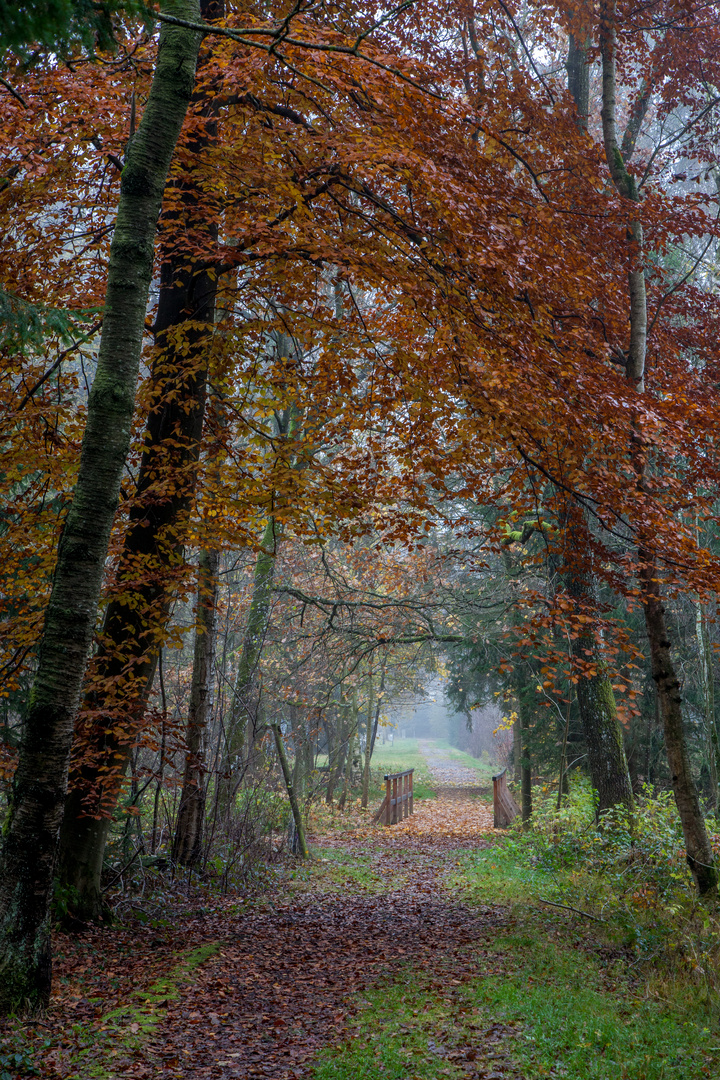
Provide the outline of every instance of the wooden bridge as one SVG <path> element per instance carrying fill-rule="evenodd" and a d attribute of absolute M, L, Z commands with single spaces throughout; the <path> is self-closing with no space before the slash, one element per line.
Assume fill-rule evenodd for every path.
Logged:
<path fill-rule="evenodd" d="M 382 803 L 373 820 L 373 825 L 381 821 L 387 826 L 394 824 L 413 814 L 413 780 L 414 768 L 403 772 L 385 775 L 386 792 Z"/>

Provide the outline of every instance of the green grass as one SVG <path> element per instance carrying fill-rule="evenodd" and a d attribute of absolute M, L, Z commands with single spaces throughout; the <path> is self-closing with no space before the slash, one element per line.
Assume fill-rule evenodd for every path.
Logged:
<path fill-rule="evenodd" d="M 384 794 L 384 774 L 404 771 L 411 768 L 415 770 L 413 781 L 415 799 L 435 798 L 437 784 L 431 777 L 426 759 L 421 752 L 417 739 L 401 739 L 396 737 L 393 744 L 376 742 L 371 763 L 370 805 L 378 805 Z M 472 769 L 476 772 L 478 784 L 488 785 L 496 768 L 489 759 L 477 759 L 453 747 L 447 741 L 429 740 L 440 754 L 455 763 Z M 318 766 L 327 766 L 327 756 L 321 755 L 318 759 Z M 361 792 L 355 786 L 349 795 L 354 800 Z M 339 797 L 341 785 L 337 784 L 335 795 Z"/>
<path fill-rule="evenodd" d="M 446 883 L 454 891 L 460 892 L 471 900 L 479 903 L 524 904 L 535 901 L 539 895 L 552 898 L 557 886 L 562 883 L 563 874 L 537 866 L 527 852 L 517 848 L 512 841 L 506 841 L 489 849 L 477 852 L 459 852 L 457 866 L 446 876 Z"/>
<path fill-rule="evenodd" d="M 393 983 L 365 994 L 365 1005 L 344 1044 L 322 1052 L 313 1072 L 315 1080 L 422 1080 L 468 1075 L 456 1059 L 472 1062 L 471 1068 L 491 1069 L 497 1054 L 505 1065 L 520 1070 L 525 1080 L 540 1080 L 549 1076 L 580 1080 L 695 1080 L 716 1075 L 720 1060 L 717 1034 L 688 1015 L 655 1002 L 634 997 L 622 963 L 608 964 L 549 937 L 546 928 L 528 926 L 496 938 L 492 949 L 481 958 L 474 975 L 454 987 L 447 976 L 434 980 L 426 968 L 405 970 Z M 618 979 L 609 984 L 607 975 Z"/>
<path fill-rule="evenodd" d="M 435 792 L 425 757 L 420 752 L 417 740 L 396 738 L 393 745 L 376 743 L 371 764 L 376 791 L 382 799 L 384 792 L 384 774 L 404 771 L 411 768 L 415 770 L 413 781 L 414 797 L 419 799 L 435 797 Z"/>
<path fill-rule="evenodd" d="M 514 1048 L 514 1056 L 528 1080 L 549 1075 L 551 1068 L 562 1064 L 566 1077 L 590 1080 L 662 1080 L 675 1075 L 687 1080 L 713 1074 L 707 1070 L 720 1064 L 718 1052 L 710 1049 L 717 1044 L 717 1035 L 701 1024 L 703 1018 L 634 994 L 626 962 L 598 959 L 581 950 L 565 947 L 542 929 L 524 926 L 519 933 L 499 937 L 494 945 L 499 956 L 509 956 L 512 969 L 502 979 L 486 980 L 469 992 L 486 1013 L 501 1020 L 523 1024 L 523 1031 Z"/>
<path fill-rule="evenodd" d="M 373 805 L 383 798 L 385 790 L 383 776 L 388 773 L 405 771 L 412 768 L 416 771 L 413 778 L 414 796 L 419 799 L 436 797 L 426 760 L 419 750 L 417 740 L 396 738 L 393 746 L 376 742 L 371 762 L 370 804 Z M 319 767 L 327 766 L 327 755 L 320 755 L 317 763 Z M 360 790 L 355 786 L 349 794 L 353 800 L 360 794 Z M 338 783 L 335 790 L 335 799 L 339 797 L 342 785 Z"/>
<path fill-rule="evenodd" d="M 541 904 L 538 899 L 561 897 L 572 873 L 545 867 L 523 840 L 509 839 L 487 850 L 447 853 L 445 880 L 449 900 L 506 906 L 506 923 L 448 961 L 436 958 L 414 968 L 404 966 L 393 979 L 365 994 L 348 1039 L 320 1054 L 313 1073 L 314 1080 L 454 1080 L 497 1068 L 516 1070 L 527 1080 L 564 1076 L 568 1080 L 695 1080 L 720 1075 L 720 1028 L 717 1006 L 702 995 L 701 981 L 638 969 L 624 930 Z"/>
<path fill-rule="evenodd" d="M 415 1080 L 435 1080 L 439 1075 L 460 1078 L 463 1074 L 458 1067 L 443 1067 L 443 1060 L 432 1051 L 440 1032 L 447 1029 L 446 1003 L 441 998 L 431 998 L 419 988 L 413 988 L 414 973 L 406 970 L 407 980 L 365 994 L 366 1006 L 354 1025 L 349 1038 L 343 1046 L 330 1048 L 322 1052 L 313 1073 L 316 1080 L 404 1080 L 411 1077 Z"/>
<path fill-rule="evenodd" d="M 311 866 L 298 866 L 293 872 L 293 892 L 311 892 L 315 894 L 338 893 L 372 894 L 377 895 L 387 892 L 388 888 L 401 888 L 407 879 L 396 867 L 389 868 L 372 853 L 361 855 L 356 851 L 348 852 L 325 848 L 315 854 Z"/>

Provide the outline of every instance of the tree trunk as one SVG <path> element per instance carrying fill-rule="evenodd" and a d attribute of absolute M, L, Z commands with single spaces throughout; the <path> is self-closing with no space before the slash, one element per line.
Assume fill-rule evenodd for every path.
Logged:
<path fill-rule="evenodd" d="M 589 113 L 589 102 L 590 68 L 587 44 L 580 43 L 574 35 L 570 33 L 568 44 L 568 57 L 566 63 L 566 68 L 568 75 L 568 88 L 575 102 L 577 114 L 577 126 L 582 131 L 587 132 Z"/>
<path fill-rule="evenodd" d="M 602 664 L 595 675 L 580 678 L 577 687 L 578 704 L 587 748 L 589 768 L 592 786 L 597 795 L 596 811 L 598 815 L 615 806 L 622 806 L 630 812 L 635 808 L 622 731 L 617 715 L 615 699 L 607 669 Z M 582 654 L 582 642 L 587 646 L 595 643 L 581 635 L 573 644 L 573 655 Z"/>
<path fill-rule="evenodd" d="M 558 792 L 556 811 L 560 812 L 563 796 L 569 795 L 569 786 L 567 774 L 567 747 L 571 714 L 572 703 L 570 701 L 567 706 L 566 719 L 563 735 L 560 762 Z"/>
<path fill-rule="evenodd" d="M 195 635 L 192 682 L 186 732 L 186 758 L 183 784 L 172 852 L 173 861 L 185 866 L 193 866 L 200 860 L 205 806 L 205 781 L 204 736 L 212 709 L 213 665 L 216 629 L 217 579 L 219 560 L 217 552 L 204 550 L 199 555 L 198 576 L 197 624 Z"/>
<path fill-rule="evenodd" d="M 151 401 L 136 489 L 112 595 L 106 610 L 86 701 L 87 716 L 77 724 L 74 752 L 78 758 L 72 789 L 68 796 L 60 842 L 60 881 L 75 893 L 74 910 L 81 919 L 97 919 L 102 915 L 100 881 L 110 820 L 136 739 L 142 724 L 177 579 L 178 556 L 182 549 L 194 494 L 205 407 L 207 368 L 205 344 L 207 329 L 214 321 L 216 280 L 213 272 L 195 272 L 186 254 L 173 250 L 162 258 L 160 291 L 155 329 L 156 353 L 153 361 Z M 187 149 L 199 154 L 215 133 L 212 115 Z M 189 214 L 197 205 L 197 193 L 190 182 L 183 187 L 183 207 Z M 216 0 L 201 0 L 202 15 L 213 18 L 222 13 Z M 192 328 L 180 337 L 171 331 L 187 322 Z M 119 719 L 122 736 L 113 730 Z"/>
<path fill-rule="evenodd" d="M 700 663 L 701 680 L 708 747 L 709 768 L 711 780 L 712 799 L 711 805 L 714 810 L 716 818 L 720 819 L 720 801 L 718 789 L 718 779 L 720 775 L 720 746 L 715 715 L 713 659 L 709 636 L 707 618 L 702 604 L 699 600 L 696 605 L 696 633 Z"/>
<path fill-rule="evenodd" d="M 532 804 L 532 773 L 530 752 L 525 735 L 525 725 L 521 724 L 521 729 L 523 733 L 522 746 L 521 769 L 522 822 L 527 823 L 532 816 L 533 807 Z"/>
<path fill-rule="evenodd" d="M 0 862 L 0 1010 L 43 1005 L 49 998 L 51 975 L 49 909 L 58 837 L 65 801 L 70 750 L 88 654 L 94 630 L 105 562 L 129 443 L 158 217 L 170 162 L 191 97 L 200 38 L 196 32 L 165 25 L 161 28 L 155 76 L 140 126 L 128 149 L 108 270 L 108 285 L 97 371 L 90 396 L 77 482 L 58 548 L 58 558 L 39 651 L 37 671 L 25 714 L 18 768 L 14 779 Z M 190 21 L 199 18 L 198 0 L 173 0 L 162 5 L 163 10 Z"/>
<path fill-rule="evenodd" d="M 345 765 L 343 773 L 343 786 L 338 805 L 338 810 L 344 810 L 350 785 L 352 780 L 353 762 L 353 750 L 358 731 L 359 722 L 357 698 L 357 691 L 353 690 L 351 698 L 349 721 L 345 730 Z"/>
<path fill-rule="evenodd" d="M 680 685 L 672 662 L 656 558 L 651 545 L 651 537 L 646 544 L 641 536 L 638 550 L 639 572 L 638 576 L 650 651 L 653 677 L 656 683 L 674 795 L 682 825 L 688 862 L 701 896 L 717 895 L 718 875 L 690 766 L 683 721 Z M 606 160 L 614 184 L 619 194 L 632 201 L 639 202 L 638 186 L 628 171 L 617 138 L 616 109 L 616 27 L 617 17 L 615 0 L 601 4 L 601 48 L 603 83 L 602 125 Z M 645 390 L 645 361 L 648 320 L 643 260 L 643 232 L 639 220 L 631 223 L 629 235 L 633 265 L 629 273 L 630 325 L 626 372 L 628 379 L 640 394 Z M 638 491 L 642 494 L 647 463 L 642 433 L 635 424 L 631 446 L 632 461 L 636 474 Z"/>
<path fill-rule="evenodd" d="M 269 623 L 271 598 L 279 545 L 283 535 L 283 521 L 272 515 L 266 524 L 256 561 L 252 593 L 226 733 L 226 746 L 223 770 L 227 778 L 223 802 L 227 803 L 227 795 L 233 788 L 232 778 L 243 768 L 243 749 L 247 738 L 250 748 L 255 741 L 257 702 L 257 671 Z M 300 416 L 292 405 L 277 420 L 279 441 L 296 437 L 300 424 Z M 289 354 L 295 346 L 288 343 L 286 334 L 279 334 L 274 345 L 279 355 L 284 355 L 283 349 Z"/>
<path fill-rule="evenodd" d="M 595 668 L 595 674 L 580 678 L 577 691 L 578 705 L 588 752 L 588 763 L 592 785 L 597 794 L 597 814 L 620 804 L 632 813 L 634 802 L 622 731 L 618 718 L 612 683 L 594 633 L 590 629 L 572 641 L 572 658 L 582 668 L 590 656 Z M 571 33 L 567 60 L 568 86 L 576 106 L 578 128 L 587 132 L 589 110 L 589 59 L 587 42 L 579 43 Z M 586 615 L 595 613 L 597 588 L 593 572 L 574 566 L 565 576 L 568 593 L 582 610 L 575 613 Z M 571 561 L 574 549 L 579 546 L 572 518 L 569 514 L 566 523 L 567 553 Z M 588 526 L 584 518 L 578 523 L 584 532 Z"/>
<path fill-rule="evenodd" d="M 588 764 L 592 786 L 597 795 L 596 813 L 600 814 L 615 806 L 623 806 L 631 814 L 634 808 L 634 800 L 621 727 L 617 714 L 615 697 L 607 667 L 600 653 L 595 633 L 590 622 L 583 622 L 581 632 L 571 642 L 572 657 L 579 665 L 580 676 L 577 686 L 578 706 L 588 753 Z M 566 587 L 576 606 L 576 613 L 586 618 L 596 610 L 596 599 L 593 587 L 587 583 L 591 576 L 574 571 L 566 574 Z M 594 666 L 594 674 L 584 675 L 583 670 L 589 659 Z M 572 537 L 572 530 L 568 530 L 568 536 Z"/>
<path fill-rule="evenodd" d="M 348 719 L 349 706 L 343 703 L 338 706 L 337 713 L 337 737 L 335 746 L 331 748 L 330 729 L 330 719 L 326 716 L 325 723 L 326 735 L 328 742 L 328 774 L 325 801 L 327 805 L 332 806 L 335 787 L 339 779 L 343 774 L 345 766 L 348 746 L 348 732 L 349 728 Z"/>
<path fill-rule="evenodd" d="M 282 537 L 282 523 L 270 516 L 265 528 L 256 560 L 253 588 L 233 694 L 230 716 L 226 732 L 226 744 L 223 771 L 230 778 L 237 774 L 243 763 L 243 748 L 247 737 L 252 744 L 257 723 L 257 670 L 269 623 L 271 598 L 279 544 Z"/>
<path fill-rule="evenodd" d="M 651 652 L 653 678 L 657 687 L 665 735 L 666 751 L 671 774 L 673 790 L 682 825 L 686 849 L 686 858 L 701 896 L 717 894 L 718 875 L 691 769 L 684 731 L 680 683 L 671 660 L 670 648 L 655 561 L 649 556 L 640 571 L 646 628 Z"/>
<path fill-rule="evenodd" d="M 513 671 L 514 693 L 517 704 L 517 719 L 515 723 L 518 733 L 521 794 L 522 822 L 528 823 L 532 815 L 532 780 L 531 757 L 529 745 L 529 723 L 530 719 L 524 689 L 522 673 L 519 665 L 515 665 Z"/>
<path fill-rule="evenodd" d="M 280 725 L 276 723 L 272 725 L 278 756 L 281 766 L 296 829 L 301 857 L 305 860 L 309 857 L 301 811 L 292 780 L 292 776 L 284 746 L 280 729 Z"/>
<path fill-rule="evenodd" d="M 372 694 L 368 704 L 368 725 L 366 735 L 366 747 L 363 774 L 362 807 L 367 808 L 369 797 L 370 773 L 371 760 L 378 728 L 380 712 L 382 705 L 385 677 L 385 658 L 381 670 L 381 677 L 373 721 L 372 716 Z"/>
<path fill-rule="evenodd" d="M 293 788 L 299 798 L 304 798 L 307 784 L 307 777 L 305 769 L 306 756 L 305 751 L 306 735 L 301 717 L 296 707 L 291 707 L 289 711 L 291 723 L 294 752 L 294 761 L 292 774 Z"/>

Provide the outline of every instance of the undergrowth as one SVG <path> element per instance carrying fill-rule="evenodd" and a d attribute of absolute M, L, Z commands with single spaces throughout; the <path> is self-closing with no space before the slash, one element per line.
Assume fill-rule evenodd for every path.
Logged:
<path fill-rule="evenodd" d="M 480 856 L 476 866 L 485 874 L 493 860 L 502 866 L 500 891 L 512 894 L 519 875 L 535 899 L 572 909 L 621 942 L 632 956 L 632 964 L 652 981 L 660 995 L 678 994 L 678 986 L 690 988 L 694 999 L 704 1003 L 712 1016 L 720 1010 L 720 908 L 699 901 L 686 860 L 681 827 L 671 793 L 645 789 L 636 799 L 636 812 L 631 820 L 622 812 L 609 812 L 596 821 L 591 788 L 578 780 L 558 813 L 554 794 L 537 796 L 529 829 L 517 824 L 501 848 Z M 720 844 L 716 821 L 706 822 L 716 852 Z"/>

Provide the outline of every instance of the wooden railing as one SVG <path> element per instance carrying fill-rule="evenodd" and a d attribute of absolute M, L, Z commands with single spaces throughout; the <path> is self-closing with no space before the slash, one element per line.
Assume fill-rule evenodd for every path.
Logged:
<path fill-rule="evenodd" d="M 413 780 L 414 768 L 400 773 L 385 775 L 386 792 L 385 797 L 373 820 L 374 824 L 382 820 L 387 827 L 413 814 Z"/>
<path fill-rule="evenodd" d="M 505 768 L 501 773 L 493 776 L 493 797 L 494 819 L 494 828 L 507 828 L 518 815 L 520 811 L 507 785 L 506 774 L 507 770 Z"/>

